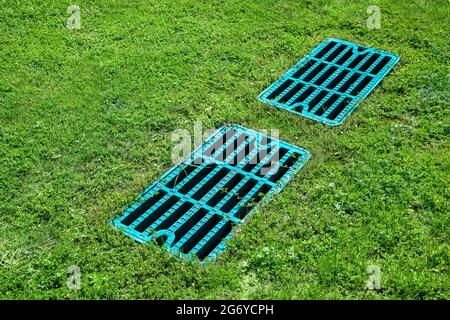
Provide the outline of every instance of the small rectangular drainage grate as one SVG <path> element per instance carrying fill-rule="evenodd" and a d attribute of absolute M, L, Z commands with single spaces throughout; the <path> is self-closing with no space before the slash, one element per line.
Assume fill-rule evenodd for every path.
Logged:
<path fill-rule="evenodd" d="M 399 60 L 399 57 L 389 53 L 365 47 L 338 39 L 332 38 L 326 40 L 313 49 L 311 53 L 301 60 L 278 80 L 263 92 L 259 97 L 261 101 L 312 119 L 330 125 L 337 125 L 342 124 L 346 117 L 355 110 L 361 100 L 367 97 Z"/>
<path fill-rule="evenodd" d="M 240 126 L 226 126 L 218 130 L 183 163 L 173 167 L 145 190 L 124 213 L 111 223 L 139 242 L 147 242 L 155 239 L 177 255 L 190 257 L 195 256 L 204 261 L 212 259 L 225 248 L 225 242 L 233 233 L 233 226 L 239 225 L 249 217 L 251 212 L 263 199 L 267 200 L 270 194 L 278 193 L 310 157 L 309 152 L 268 136 Z"/>

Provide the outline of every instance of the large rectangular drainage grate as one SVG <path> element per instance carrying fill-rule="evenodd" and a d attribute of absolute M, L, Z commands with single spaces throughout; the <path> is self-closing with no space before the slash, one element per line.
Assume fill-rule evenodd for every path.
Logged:
<path fill-rule="evenodd" d="M 173 167 L 145 190 L 123 214 L 111 223 L 139 242 L 147 242 L 155 239 L 177 255 L 191 257 L 195 255 L 202 260 L 209 260 L 225 249 L 225 241 L 232 235 L 234 226 L 240 224 L 248 218 L 251 212 L 263 199 L 267 200 L 269 195 L 279 192 L 309 158 L 309 152 L 276 139 L 240 126 L 226 126 L 218 130 L 183 163 Z"/>
<path fill-rule="evenodd" d="M 329 125 L 341 125 L 345 119 L 358 105 L 360 101 L 367 97 L 399 60 L 397 56 L 386 52 L 364 47 L 342 40 L 332 38 L 326 40 L 313 49 L 311 53 L 301 60 L 285 74 L 262 93 L 259 97 L 261 101 Z"/>

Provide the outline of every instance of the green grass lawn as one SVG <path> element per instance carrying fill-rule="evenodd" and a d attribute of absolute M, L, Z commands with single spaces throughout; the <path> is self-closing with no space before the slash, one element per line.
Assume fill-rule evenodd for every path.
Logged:
<path fill-rule="evenodd" d="M 190 298 L 253 299 L 442 299 L 450 297 L 449 258 L 449 58 L 448 31 L 450 11 L 449 1 L 224 1 L 182 1 L 150 0 L 128 1 L 0 1 L 0 298 L 111 299 L 135 298 L 166 299 Z M 171 166 L 172 132 L 179 127 L 193 131 L 194 121 L 202 121 L 204 128 L 216 128 L 225 123 L 241 124 L 254 130 L 279 129 L 282 140 L 308 149 L 313 157 L 281 193 L 259 209 L 230 242 L 228 250 L 213 263 L 204 266 L 178 259 L 155 245 L 141 245 L 115 231 L 107 222 Z M 332 36 L 398 54 L 402 61 L 342 127 L 329 127 L 258 102 L 257 95 L 321 41 Z M 66 30 L 67 7 L 73 3 L 81 7 L 82 30 Z M 381 8 L 381 30 L 370 30 L 366 27 L 367 7 L 374 3 Z M 81 290 L 70 290 L 66 285 L 66 269 L 77 264 L 82 270 Z M 366 284 L 370 264 L 381 267 L 381 290 L 367 290 Z"/>

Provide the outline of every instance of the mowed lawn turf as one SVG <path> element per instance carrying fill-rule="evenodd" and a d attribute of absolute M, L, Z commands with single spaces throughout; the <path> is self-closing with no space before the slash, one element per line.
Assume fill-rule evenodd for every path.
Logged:
<path fill-rule="evenodd" d="M 442 299 L 450 297 L 449 262 L 449 57 L 448 30 L 450 9 L 448 1 L 168 1 L 164 0 L 110 1 L 23 1 L 0 0 L 0 298 L 113 299 L 133 298 L 280 299 Z M 155 244 L 141 245 L 113 229 L 107 221 L 123 210 L 131 200 L 172 166 L 172 133 L 176 128 L 193 131 L 194 121 L 201 121 L 204 129 L 216 128 L 225 123 L 239 124 L 255 130 L 279 128 L 281 140 L 309 149 L 313 157 L 278 196 L 255 212 L 230 242 L 227 251 L 207 267 L 177 258 Z M 256 96 L 318 44 L 331 36 L 394 53 L 402 58 L 397 66 L 341 127 L 330 127 L 260 103 Z M 81 8 L 82 29 L 69 31 L 66 27 L 67 7 L 73 3 Z M 377 4 L 381 10 L 381 30 L 369 30 L 366 25 L 368 5 Z M 70 290 L 66 284 L 68 266 L 78 265 L 82 273 L 80 290 Z M 381 269 L 381 290 L 369 290 L 366 286 L 371 264 Z"/>

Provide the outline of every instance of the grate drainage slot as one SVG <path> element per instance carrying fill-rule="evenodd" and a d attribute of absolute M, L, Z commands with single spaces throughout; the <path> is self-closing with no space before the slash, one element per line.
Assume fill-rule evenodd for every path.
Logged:
<path fill-rule="evenodd" d="M 381 70 L 390 62 L 391 58 L 389 57 L 383 57 L 383 58 L 375 67 L 374 66 L 370 72 L 371 74 L 375 75 L 379 73 L 380 71 Z"/>
<path fill-rule="evenodd" d="M 216 164 L 212 163 L 208 164 L 199 171 L 188 181 L 179 189 L 179 193 L 186 194 L 195 186 L 206 176 L 214 170 L 217 166 Z"/>
<path fill-rule="evenodd" d="M 174 243 L 176 243 L 185 236 L 188 232 L 190 230 L 205 217 L 208 213 L 207 209 L 201 208 L 192 215 L 186 222 L 182 224 L 180 228 L 178 228 L 175 232 L 175 238 Z"/>
<path fill-rule="evenodd" d="M 139 232 L 143 232 L 145 230 L 158 219 L 168 210 L 180 199 L 176 196 L 172 196 L 165 202 L 161 205 L 157 207 L 154 211 L 141 222 L 139 223 L 135 229 L 135 230 Z"/>
<path fill-rule="evenodd" d="M 180 183 L 196 169 L 198 168 L 198 165 L 190 164 L 183 169 L 183 170 L 169 182 L 166 185 L 167 187 L 172 189 L 174 188 Z M 196 160 L 194 163 L 198 163 Z"/>
<path fill-rule="evenodd" d="M 155 229 L 156 231 L 168 229 L 169 228 L 193 207 L 193 203 L 189 202 L 185 202 L 180 206 L 168 217 L 159 224 Z"/>
<path fill-rule="evenodd" d="M 231 131 L 228 131 L 223 135 L 213 144 L 205 151 L 205 156 L 209 157 L 213 157 L 218 150 L 220 149 L 230 141 L 234 136 L 236 132 L 233 130 L 229 130 Z"/>
<path fill-rule="evenodd" d="M 328 113 L 327 118 L 334 120 L 341 112 L 345 107 L 349 105 L 352 100 L 349 98 L 345 98 L 345 99 L 341 101 L 338 105 L 334 106 L 334 107 L 330 113 Z"/>
<path fill-rule="evenodd" d="M 204 195 L 220 181 L 230 172 L 230 170 L 226 168 L 221 168 L 217 173 L 200 188 L 192 197 L 192 198 L 196 200 L 200 200 Z"/>
<path fill-rule="evenodd" d="M 244 177 L 243 175 L 238 173 L 239 174 L 234 175 L 230 181 L 218 192 L 209 200 L 207 204 L 212 207 L 215 207 L 226 195 L 228 191 L 234 189 L 235 186 L 240 183 L 240 182 Z"/>
<path fill-rule="evenodd" d="M 164 197 L 167 193 L 163 191 L 160 191 L 156 193 L 142 204 L 130 214 L 123 219 L 121 223 L 126 226 L 128 226 L 132 223 L 140 216 L 150 208 Z"/>
<path fill-rule="evenodd" d="M 294 153 L 290 155 L 284 163 L 278 170 L 275 174 L 271 176 L 270 181 L 275 182 L 273 183 L 278 182 L 279 178 L 280 179 L 296 164 L 298 160 L 301 156 L 300 154 L 294 152 Z"/>
<path fill-rule="evenodd" d="M 267 184 L 264 184 L 251 196 L 248 202 L 240 207 L 235 214 L 235 218 L 236 217 L 240 219 L 246 218 L 245 217 L 261 199 L 264 195 L 266 195 L 271 189 L 273 187 Z"/>
<path fill-rule="evenodd" d="M 254 174 L 260 177 L 265 177 L 268 172 L 273 168 L 275 163 L 279 163 L 277 162 L 284 157 L 284 156 L 288 151 L 288 149 L 284 148 L 280 148 L 271 156 L 269 160 L 262 165 L 260 169 Z"/>
<path fill-rule="evenodd" d="M 338 94 L 334 94 L 329 98 L 327 99 L 315 113 L 316 115 L 320 116 L 326 111 L 327 111 L 329 107 L 333 105 L 339 98 L 340 97 Z"/>
<path fill-rule="evenodd" d="M 180 251 L 186 254 L 190 252 L 192 248 L 194 248 L 196 244 L 218 224 L 222 218 L 222 217 L 216 214 L 214 214 L 214 215 L 201 225 L 201 227 L 190 236 L 185 243 L 181 246 Z"/>
<path fill-rule="evenodd" d="M 225 212 L 226 213 L 230 212 L 238 203 L 257 183 L 258 182 L 254 179 L 249 179 L 238 191 L 234 193 L 232 197 L 221 207 L 221 211 Z"/>
<path fill-rule="evenodd" d="M 201 248 L 196 254 L 199 259 L 203 259 L 209 255 L 220 243 L 220 242 L 230 234 L 232 230 L 233 224 L 231 221 L 227 221 L 211 238 L 206 244 L 201 247 Z"/>
<path fill-rule="evenodd" d="M 283 83 L 275 90 L 269 95 L 269 99 L 272 99 L 276 97 L 280 94 L 292 84 L 293 82 L 292 80 L 288 79 Z"/>

